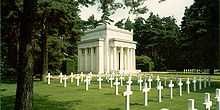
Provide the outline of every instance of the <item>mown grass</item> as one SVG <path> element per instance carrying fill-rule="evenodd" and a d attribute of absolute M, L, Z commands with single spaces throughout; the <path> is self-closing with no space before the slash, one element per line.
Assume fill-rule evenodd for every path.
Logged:
<path fill-rule="evenodd" d="M 85 87 L 84 83 L 80 83 L 80 87 L 76 87 L 75 81 L 72 85 L 68 79 L 67 88 L 64 88 L 62 84 L 59 84 L 59 80 L 52 80 L 51 85 L 48 86 L 46 82 L 34 81 L 34 93 L 33 104 L 34 110 L 124 110 L 125 108 L 124 104 L 125 98 L 122 94 L 125 90 L 125 86 L 119 88 L 120 95 L 116 96 L 114 94 L 114 88 L 110 88 L 110 84 L 105 81 L 102 84 L 102 88 L 100 91 L 98 88 L 98 84 L 94 78 L 91 85 L 89 87 L 89 91 L 85 91 Z M 149 104 L 146 108 L 144 105 L 144 100 L 143 93 L 139 91 L 139 86 L 136 80 L 133 80 L 133 84 L 132 89 L 133 93 L 131 97 L 131 110 L 159 110 L 162 108 L 167 108 L 170 110 L 187 110 L 187 99 L 195 99 L 195 105 L 198 110 L 203 110 L 205 109 L 203 104 L 204 100 L 204 93 L 206 92 L 211 93 L 211 98 L 213 102 L 213 105 L 211 109 L 215 109 L 216 105 L 215 94 L 215 89 L 220 87 L 219 76 L 211 76 L 216 80 L 212 84 L 212 86 L 197 92 L 192 92 L 189 94 L 186 93 L 186 89 L 184 84 L 183 92 L 183 96 L 179 97 L 179 90 L 175 84 L 176 88 L 174 90 L 174 99 L 171 100 L 169 96 L 169 88 L 162 89 L 162 102 L 158 104 L 157 97 L 157 91 L 155 88 L 155 81 L 153 84 L 153 88 L 149 93 Z M 10 82 L 2 82 L 0 86 L 1 106 L 0 110 L 13 110 L 14 108 L 16 86 L 15 82 L 8 81 Z M 160 75 L 175 79 L 176 75 L 167 75 Z M 192 77 L 192 75 L 184 75 L 179 77 Z M 169 83 L 167 80 L 167 84 Z M 191 87 L 191 91 L 193 90 Z M 198 82 L 197 85 L 198 88 Z"/>

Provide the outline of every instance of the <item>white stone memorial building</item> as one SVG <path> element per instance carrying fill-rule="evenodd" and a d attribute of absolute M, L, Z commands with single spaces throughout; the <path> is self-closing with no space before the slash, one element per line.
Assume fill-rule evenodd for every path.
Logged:
<path fill-rule="evenodd" d="M 85 32 L 84 36 L 82 36 L 78 45 L 78 72 L 86 72 L 105 73 L 109 73 L 115 71 L 119 72 L 120 71 L 125 71 L 125 73 L 132 73 L 136 71 L 135 52 L 136 47 L 136 43 L 133 39 L 133 32 L 117 28 L 117 27 L 110 25 L 101 25 L 94 28 L 96 29 L 89 30 Z"/>

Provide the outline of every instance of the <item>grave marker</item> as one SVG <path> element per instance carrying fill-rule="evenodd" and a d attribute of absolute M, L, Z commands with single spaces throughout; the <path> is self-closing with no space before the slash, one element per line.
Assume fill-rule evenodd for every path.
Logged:
<path fill-rule="evenodd" d="M 139 85 L 139 89 L 141 92 L 142 88 L 142 83 L 143 81 L 141 75 L 138 80 Z"/>
<path fill-rule="evenodd" d="M 197 80 L 196 82 L 196 77 L 194 77 L 192 83 L 193 81 L 193 85 L 194 93 L 196 90 L 196 84 Z"/>
<path fill-rule="evenodd" d="M 67 83 L 67 81 L 66 81 L 68 78 L 65 74 L 63 79 L 64 81 L 64 86 L 66 89 Z"/>
<path fill-rule="evenodd" d="M 113 86 L 113 82 L 114 78 L 112 74 L 111 73 L 110 79 L 109 77 L 111 89 Z"/>
<path fill-rule="evenodd" d="M 186 82 L 187 88 L 187 92 L 189 95 L 190 91 L 190 81 L 188 77 Z"/>
<path fill-rule="evenodd" d="M 79 86 L 80 76 L 78 75 L 75 77 L 76 81 L 76 86 Z"/>
<path fill-rule="evenodd" d="M 151 85 L 152 79 L 150 75 L 148 78 L 149 87 L 151 90 Z"/>
<path fill-rule="evenodd" d="M 165 76 L 164 81 L 164 87 L 168 86 L 167 85 L 167 78 Z"/>
<path fill-rule="evenodd" d="M 207 78 L 205 76 L 204 81 L 204 88 L 208 87 L 207 86 Z"/>
<path fill-rule="evenodd" d="M 118 95 L 118 85 L 121 83 L 117 81 L 119 80 L 118 79 L 117 77 L 114 83 L 115 87 L 115 95 Z"/>
<path fill-rule="evenodd" d="M 188 99 L 188 110 L 198 110 L 196 109 L 195 108 L 194 103 L 194 99 Z"/>
<path fill-rule="evenodd" d="M 150 89 L 149 87 L 148 89 L 148 85 L 145 81 L 143 90 L 144 96 L 144 105 L 147 106 L 148 104 L 148 93 Z"/>
<path fill-rule="evenodd" d="M 215 96 L 216 100 L 216 110 L 220 110 L 220 89 L 216 89 L 216 98 Z"/>
<path fill-rule="evenodd" d="M 52 76 L 52 74 L 51 76 L 49 72 L 47 77 L 48 81 L 48 85 L 50 85 L 50 80 Z"/>
<path fill-rule="evenodd" d="M 158 92 L 158 102 L 162 102 L 161 101 L 162 94 L 161 91 L 163 88 L 163 86 L 161 86 L 161 81 L 159 81 L 158 84 L 157 88 Z"/>
<path fill-rule="evenodd" d="M 179 78 L 179 84 L 178 82 L 179 90 L 179 95 L 182 96 L 182 86 L 183 84 L 181 78 Z"/>
<path fill-rule="evenodd" d="M 205 105 L 206 110 L 210 110 L 210 109 L 212 105 L 212 101 L 210 101 L 210 94 L 209 93 L 205 93 L 205 100 L 204 101 L 206 102 L 202 103 Z"/>
<path fill-rule="evenodd" d="M 125 98 L 126 96 L 125 101 L 125 106 L 126 110 L 130 110 L 130 95 L 132 95 L 132 91 L 130 90 L 130 86 L 128 85 L 125 87 L 127 88 L 125 92 L 124 93 Z"/>
<path fill-rule="evenodd" d="M 159 75 L 158 74 L 156 79 L 157 83 L 157 87 L 158 86 L 160 79 Z"/>
<path fill-rule="evenodd" d="M 99 77 L 97 80 L 99 83 L 99 89 L 103 88 L 101 87 L 101 83 L 103 80 L 100 74 Z"/>
<path fill-rule="evenodd" d="M 60 78 L 60 83 L 62 83 L 63 78 L 62 71 L 58 77 Z"/>
<path fill-rule="evenodd" d="M 200 75 L 199 82 L 199 90 L 203 89 L 202 88 L 202 80 Z"/>
<path fill-rule="evenodd" d="M 211 84 L 211 77 L 209 75 L 208 80 L 208 85 L 210 88 Z"/>
<path fill-rule="evenodd" d="M 85 81 L 84 80 L 84 76 L 82 71 L 80 75 L 81 79 L 81 82 Z"/>
<path fill-rule="evenodd" d="M 170 90 L 170 98 L 173 99 L 173 91 L 174 83 L 173 85 L 172 80 L 170 80 L 170 82 L 168 86 L 169 86 Z"/>
<path fill-rule="evenodd" d="M 85 81 L 84 79 L 85 84 L 85 88 L 87 92 L 88 91 L 89 79 L 87 75 Z"/>
<path fill-rule="evenodd" d="M 123 82 L 124 78 L 121 74 L 120 78 L 120 82 L 121 86 L 123 86 Z"/>
<path fill-rule="evenodd" d="M 73 80 L 74 76 L 72 71 L 70 76 L 71 80 L 71 83 L 73 83 Z"/>

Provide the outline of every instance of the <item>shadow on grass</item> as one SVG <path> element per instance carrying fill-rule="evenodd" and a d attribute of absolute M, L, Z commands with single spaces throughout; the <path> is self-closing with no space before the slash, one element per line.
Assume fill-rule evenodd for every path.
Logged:
<path fill-rule="evenodd" d="M 80 104 L 83 101 L 79 100 L 65 101 L 60 101 L 48 100 L 48 97 L 50 96 L 40 96 L 35 94 L 34 96 L 33 105 L 33 110 L 50 110 L 48 109 L 55 110 L 74 110 L 74 108 L 75 106 Z M 1 97 L 1 110 L 14 110 L 15 99 L 15 95 L 11 96 L 5 96 Z"/>
<path fill-rule="evenodd" d="M 145 105 L 140 103 L 134 102 L 136 103 L 130 103 L 131 106 L 141 106 Z"/>
<path fill-rule="evenodd" d="M 119 108 L 110 108 L 107 110 L 122 110 Z"/>
<path fill-rule="evenodd" d="M 16 80 L 2 80 L 0 83 L 7 84 L 16 84 Z"/>
<path fill-rule="evenodd" d="M 114 95 L 114 93 L 104 93 L 104 95 Z"/>

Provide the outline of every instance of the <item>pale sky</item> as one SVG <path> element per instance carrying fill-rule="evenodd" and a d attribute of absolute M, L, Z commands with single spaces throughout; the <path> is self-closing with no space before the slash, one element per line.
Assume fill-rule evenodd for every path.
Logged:
<path fill-rule="evenodd" d="M 158 0 L 149 0 L 145 3 L 149 10 L 150 11 L 146 14 L 144 15 L 140 15 L 146 18 L 148 17 L 150 12 L 154 12 L 152 13 L 157 14 L 161 17 L 173 16 L 176 20 L 178 25 L 180 25 L 182 20 L 183 14 L 184 16 L 185 7 L 188 7 L 192 5 L 194 1 L 195 0 L 167 0 L 161 3 L 158 3 Z M 81 11 L 80 15 L 81 19 L 86 20 L 93 14 L 95 15 L 95 19 L 100 19 L 102 14 L 101 12 L 97 10 L 97 5 L 93 6 L 91 6 L 87 8 L 85 7 L 81 7 Z M 110 17 L 114 20 L 114 22 L 113 24 L 118 21 L 129 16 L 128 11 L 128 9 L 118 9 L 115 14 Z M 134 16 L 130 16 L 131 19 L 135 17 Z"/>

